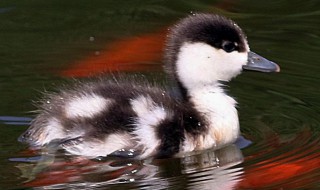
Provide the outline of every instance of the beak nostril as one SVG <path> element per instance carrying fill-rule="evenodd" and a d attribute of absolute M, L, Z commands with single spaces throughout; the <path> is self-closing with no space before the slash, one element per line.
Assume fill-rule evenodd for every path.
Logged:
<path fill-rule="evenodd" d="M 255 53 L 250 51 L 249 53 L 248 51 L 248 59 L 247 64 L 242 67 L 243 69 L 248 70 L 264 72 L 278 72 L 280 71 L 280 67 L 275 63 L 264 58 Z"/>

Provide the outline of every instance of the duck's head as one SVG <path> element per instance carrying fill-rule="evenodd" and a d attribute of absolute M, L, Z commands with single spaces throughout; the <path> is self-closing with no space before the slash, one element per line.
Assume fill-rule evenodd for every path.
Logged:
<path fill-rule="evenodd" d="M 182 88 L 189 89 L 215 84 L 219 81 L 228 81 L 239 74 L 243 69 L 248 70 L 252 70 L 264 72 L 278 72 L 280 69 L 278 65 L 250 51 L 250 49 L 245 34 L 236 23 L 222 16 L 210 14 L 193 14 L 174 25 L 169 31 L 165 53 L 166 69 L 178 81 Z"/>

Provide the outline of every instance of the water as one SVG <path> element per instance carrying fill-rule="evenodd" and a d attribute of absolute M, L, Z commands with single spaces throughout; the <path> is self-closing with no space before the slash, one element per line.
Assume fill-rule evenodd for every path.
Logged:
<path fill-rule="evenodd" d="M 0 99 L 0 164 L 2 168 L 0 174 L 0 189 L 49 188 L 112 189 L 275 189 L 320 189 L 320 155 L 319 148 L 320 118 L 319 62 L 320 38 L 320 3 L 316 0 L 301 1 L 293 0 L 259 2 L 251 0 L 235 1 L 230 0 L 210 1 L 142 1 L 138 0 L 126 1 L 60 1 L 20 1 L 0 1 Z M 110 158 L 86 160 L 46 150 L 42 153 L 30 151 L 15 139 L 27 128 L 34 109 L 33 102 L 42 96 L 40 92 L 53 90 L 58 86 L 71 80 L 71 77 L 95 75 L 103 71 L 116 70 L 159 74 L 161 80 L 161 48 L 166 27 L 190 12 L 215 12 L 232 18 L 245 30 L 252 50 L 278 63 L 281 67 L 281 73 L 273 74 L 245 73 L 230 83 L 229 93 L 238 100 L 242 136 L 247 140 L 218 151 L 206 151 L 179 158 L 156 160 L 149 159 L 141 161 Z"/>

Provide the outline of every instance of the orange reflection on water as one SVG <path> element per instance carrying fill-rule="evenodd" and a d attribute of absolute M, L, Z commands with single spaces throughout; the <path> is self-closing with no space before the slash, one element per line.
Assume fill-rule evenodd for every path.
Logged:
<path fill-rule="evenodd" d="M 296 136 L 293 140 L 286 143 L 276 145 L 272 151 L 280 151 L 281 147 L 290 147 L 292 150 L 285 149 L 284 153 L 264 160 L 252 165 L 250 165 L 244 168 L 244 173 L 243 180 L 237 185 L 241 189 L 256 189 L 270 187 L 280 187 L 288 189 L 303 188 L 320 180 L 320 176 L 318 175 L 312 175 L 312 173 L 316 174 L 320 167 L 320 163 L 319 140 L 310 141 L 312 134 L 310 130 L 305 130 Z M 246 161 L 261 157 L 261 153 L 260 154 L 252 155 L 246 158 Z M 264 152 L 264 154 L 270 154 L 270 152 Z"/>
<path fill-rule="evenodd" d="M 304 187 L 307 183 L 303 179 L 301 183 L 290 183 L 291 180 L 295 181 L 295 178 L 303 175 L 313 171 L 319 169 L 320 165 L 320 157 L 319 159 L 320 154 L 316 154 L 318 155 L 313 155 L 304 157 L 298 160 L 293 161 L 286 163 L 281 162 L 277 162 L 269 163 L 265 165 L 261 161 L 262 166 L 255 168 L 245 170 L 245 173 L 243 179 L 238 186 L 240 189 L 245 188 L 259 188 L 264 187 L 273 186 L 277 184 L 282 184 L 282 187 L 291 188 Z M 318 178 L 317 180 L 319 180 L 319 175 Z"/>
<path fill-rule="evenodd" d="M 153 63 L 160 61 L 162 57 L 162 50 L 164 46 L 165 36 L 166 33 L 163 29 L 159 32 L 149 34 L 145 34 L 142 36 L 137 36 L 125 39 L 108 44 L 104 50 L 100 51 L 98 55 L 90 56 L 73 64 L 70 68 L 62 72 L 62 76 L 75 77 L 83 77 L 91 75 L 100 74 L 103 72 L 116 71 L 134 71 L 153 70 L 161 68 L 160 64 Z"/>

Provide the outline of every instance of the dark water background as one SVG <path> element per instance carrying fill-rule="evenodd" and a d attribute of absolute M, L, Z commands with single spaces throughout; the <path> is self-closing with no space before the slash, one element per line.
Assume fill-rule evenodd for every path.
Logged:
<path fill-rule="evenodd" d="M 196 1 L 176 0 L 151 0 L 147 1 L 137 0 L 124 1 L 108 0 L 78 1 L 38 0 L 1 0 L 0 5 L 0 172 L 0 189 L 46 188 L 57 189 L 67 188 L 90 189 L 226 189 L 320 189 L 320 92 L 319 88 L 320 70 L 320 0 L 291 0 L 267 1 L 245 0 Z M 253 143 L 245 146 L 230 146 L 218 151 L 208 151 L 181 158 L 139 161 L 110 158 L 99 160 L 82 160 L 78 158 L 31 152 L 15 139 L 26 129 L 35 108 L 31 102 L 41 97 L 41 92 L 51 90 L 74 77 L 93 74 L 103 71 L 136 71 L 157 75 L 162 73 L 161 69 L 160 50 L 164 32 L 168 26 L 193 11 L 218 13 L 234 19 L 246 32 L 252 50 L 278 63 L 281 67 L 281 73 L 273 74 L 245 73 L 230 83 L 229 93 L 239 101 L 239 112 L 242 135 Z M 109 55 L 128 57 L 115 59 L 111 62 L 105 59 Z M 85 63 L 99 63 L 103 64 L 92 64 L 88 67 Z M 125 66 L 114 67 L 118 63 Z"/>

